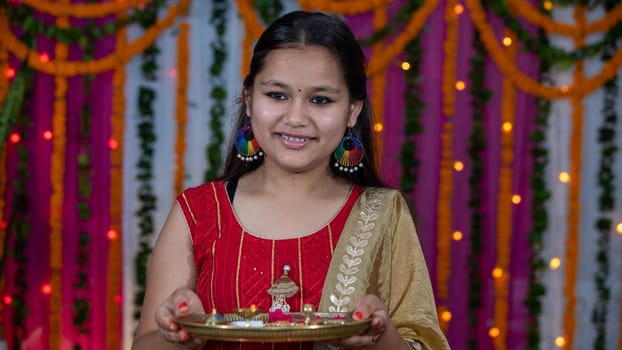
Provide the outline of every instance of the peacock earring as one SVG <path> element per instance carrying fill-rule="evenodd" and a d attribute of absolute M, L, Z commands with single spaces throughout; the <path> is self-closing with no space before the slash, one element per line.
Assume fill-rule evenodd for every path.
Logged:
<path fill-rule="evenodd" d="M 333 153 L 336 160 L 334 167 L 341 171 L 352 173 L 363 167 L 364 148 L 362 143 L 352 133 L 350 127 L 347 134 L 343 138 L 338 146 Z"/>
<path fill-rule="evenodd" d="M 235 146 L 238 152 L 237 157 L 242 160 L 247 162 L 256 160 L 264 154 L 254 136 L 252 129 L 250 125 L 249 125 L 242 128 L 237 132 L 235 142 Z"/>

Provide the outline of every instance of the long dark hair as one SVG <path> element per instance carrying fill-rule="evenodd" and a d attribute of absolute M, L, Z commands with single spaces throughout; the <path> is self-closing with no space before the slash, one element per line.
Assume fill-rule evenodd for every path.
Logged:
<path fill-rule="evenodd" d="M 366 68 L 367 62 L 363 52 L 352 32 L 342 19 L 336 16 L 317 12 L 294 11 L 284 15 L 271 24 L 262 34 L 255 45 L 250 65 L 250 70 L 243 83 L 245 92 L 253 86 L 256 75 L 263 69 L 266 56 L 273 50 L 278 49 L 309 46 L 320 46 L 329 50 L 337 60 L 340 67 L 352 101 L 363 101 L 363 107 L 358 117 L 356 125 L 351 130 L 352 134 L 362 142 L 365 150 L 365 155 L 362 161 L 364 167 L 353 173 L 339 171 L 329 164 L 327 165 L 333 176 L 343 178 L 351 183 L 362 186 L 384 186 L 376 167 L 376 156 L 373 143 L 371 124 L 371 113 L 366 85 L 367 81 Z M 237 178 L 257 168 L 263 163 L 263 159 L 250 162 L 245 162 L 237 158 L 237 151 L 234 144 L 235 133 L 241 128 L 247 125 L 249 121 L 246 115 L 246 104 L 244 98 L 240 98 L 240 105 L 221 179 L 226 180 Z"/>

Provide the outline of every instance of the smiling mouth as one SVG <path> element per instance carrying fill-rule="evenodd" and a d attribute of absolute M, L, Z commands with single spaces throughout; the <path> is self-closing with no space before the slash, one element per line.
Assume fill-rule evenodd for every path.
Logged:
<path fill-rule="evenodd" d="M 283 139 L 288 142 L 297 143 L 304 143 L 310 140 L 309 138 L 297 137 L 287 135 L 283 134 L 279 134 L 279 136 Z"/>

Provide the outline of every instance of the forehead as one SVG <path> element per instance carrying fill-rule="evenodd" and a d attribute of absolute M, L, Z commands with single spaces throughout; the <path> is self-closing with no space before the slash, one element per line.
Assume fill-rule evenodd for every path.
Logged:
<path fill-rule="evenodd" d="M 336 84 L 344 84 L 343 73 L 340 64 L 333 54 L 327 49 L 321 46 L 303 46 L 305 47 L 285 48 L 273 50 L 266 56 L 263 68 L 258 74 L 260 80 L 269 79 L 273 79 L 285 82 L 295 82 L 299 84 L 305 82 L 310 85 L 318 82 Z"/>

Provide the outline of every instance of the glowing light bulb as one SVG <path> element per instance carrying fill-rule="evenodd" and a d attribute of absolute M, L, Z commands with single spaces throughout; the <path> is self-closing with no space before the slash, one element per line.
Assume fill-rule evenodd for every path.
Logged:
<path fill-rule="evenodd" d="M 460 4 L 458 4 L 454 6 L 454 11 L 456 15 L 459 15 L 463 13 L 464 11 L 464 7 Z"/>
<path fill-rule="evenodd" d="M 507 47 L 511 46 L 512 44 L 512 38 L 505 36 L 502 40 L 503 45 Z"/>
<path fill-rule="evenodd" d="M 499 267 L 495 267 L 492 272 L 492 276 L 495 278 L 501 278 L 503 275 L 503 269 L 502 269 Z"/>
<path fill-rule="evenodd" d="M 53 137 L 53 136 L 52 132 L 48 130 L 49 131 L 44 131 L 42 136 L 44 140 L 48 140 L 48 141 L 52 139 Z"/>
<path fill-rule="evenodd" d="M 491 338 L 495 338 L 495 337 L 499 336 L 500 332 L 501 331 L 498 328 L 494 327 L 491 328 L 490 328 L 488 333 Z"/>
<path fill-rule="evenodd" d="M 463 81 L 457 81 L 455 84 L 455 88 L 459 91 L 463 91 L 466 87 L 466 83 Z"/>
<path fill-rule="evenodd" d="M 7 78 L 11 79 L 11 78 L 15 77 L 16 73 L 15 69 L 11 68 L 7 68 L 6 73 Z"/>
<path fill-rule="evenodd" d="M 401 68 L 402 70 L 406 71 L 410 70 L 411 66 L 411 64 L 409 62 L 405 61 L 403 63 L 402 61 Z"/>
<path fill-rule="evenodd" d="M 10 305 L 12 302 L 12 297 L 10 295 L 6 295 L 3 297 L 3 301 L 5 305 Z"/>
<path fill-rule="evenodd" d="M 567 93 L 569 90 L 569 86 L 567 85 L 562 85 L 560 88 L 561 92 L 563 93 Z"/>
<path fill-rule="evenodd" d="M 118 238 L 118 232 L 116 230 L 112 229 L 109 229 L 107 233 L 107 238 L 110 240 L 114 240 Z"/>
<path fill-rule="evenodd" d="M 50 58 L 49 54 L 44 52 L 39 55 L 39 60 L 43 63 L 48 63 L 50 60 Z"/>
<path fill-rule="evenodd" d="M 560 348 L 565 346 L 566 342 L 564 337 L 563 336 L 559 336 L 555 338 L 555 345 Z"/>
<path fill-rule="evenodd" d="M 565 183 L 569 183 L 570 181 L 570 174 L 567 172 L 561 172 L 558 174 L 558 178 L 560 182 Z"/>
<path fill-rule="evenodd" d="M 51 284 L 47 283 L 42 286 L 41 290 L 43 294 L 47 295 L 51 294 L 52 290 Z"/>
<path fill-rule="evenodd" d="M 454 161 L 454 169 L 459 172 L 463 170 L 464 168 L 464 163 L 460 161 L 456 161 L 455 163 Z"/>
<path fill-rule="evenodd" d="M 375 123 L 374 126 L 374 131 L 378 133 L 382 132 L 384 127 L 382 123 Z"/>
<path fill-rule="evenodd" d="M 506 133 L 510 133 L 512 131 L 513 127 L 512 123 L 510 122 L 504 122 L 502 125 L 502 131 Z"/>
<path fill-rule="evenodd" d="M 109 138 L 108 144 L 109 148 L 115 150 L 113 149 L 117 149 L 119 145 L 117 141 L 116 140 L 111 138 L 110 140 Z"/>
<path fill-rule="evenodd" d="M 522 197 L 520 195 L 516 194 L 514 195 L 513 195 L 511 200 L 513 204 L 517 204 L 521 203 L 522 199 Z"/>
<path fill-rule="evenodd" d="M 21 135 L 18 133 L 11 133 L 9 137 L 9 140 L 13 143 L 17 143 L 21 141 Z"/>
<path fill-rule="evenodd" d="M 622 222 L 618 223 L 616 226 L 616 230 L 618 234 L 622 234 Z"/>
<path fill-rule="evenodd" d="M 551 11 L 553 9 L 554 5 L 552 2 L 547 0 L 543 2 L 543 8 L 547 10 L 547 11 Z"/>
<path fill-rule="evenodd" d="M 454 231 L 452 235 L 453 240 L 458 241 L 462 240 L 463 236 L 463 233 L 460 231 Z"/>
<path fill-rule="evenodd" d="M 448 322 L 450 321 L 452 317 L 452 313 L 450 311 L 446 310 L 441 313 L 441 318 L 444 322 Z"/>
<path fill-rule="evenodd" d="M 549 268 L 550 266 L 551 270 L 555 270 L 559 268 L 561 264 L 561 259 L 557 257 L 555 257 L 551 259 L 549 263 Z"/>

